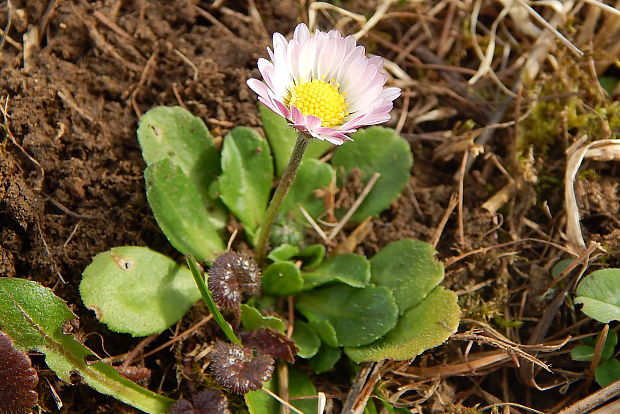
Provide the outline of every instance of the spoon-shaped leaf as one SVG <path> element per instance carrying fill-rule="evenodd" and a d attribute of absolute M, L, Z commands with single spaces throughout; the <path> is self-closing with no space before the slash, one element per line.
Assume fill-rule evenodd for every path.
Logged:
<path fill-rule="evenodd" d="M 205 207 L 211 212 L 210 219 L 215 227 L 219 229 L 224 228 L 226 217 L 225 209 L 219 201 L 209 196 L 209 188 L 221 171 L 220 164 L 220 154 L 216 147 L 210 134 L 203 121 L 182 107 L 169 107 L 160 106 L 151 109 L 140 118 L 137 134 L 145 163 L 149 166 L 163 159 L 168 159 L 175 165 L 179 167 L 191 182 L 202 199 Z"/>
<path fill-rule="evenodd" d="M 365 346 L 345 348 L 345 353 L 356 363 L 367 361 L 378 361 L 384 359 L 403 360 L 413 358 L 426 350 L 441 344 L 457 329 L 460 316 L 460 310 L 457 303 L 457 298 L 455 293 L 438 286 L 418 305 L 408 310 L 399 320 L 395 328 L 382 338 Z"/>
<path fill-rule="evenodd" d="M 370 270 L 370 263 L 364 256 L 353 254 L 345 254 L 331 257 L 327 259 L 312 271 L 303 273 L 304 290 L 312 289 L 317 286 L 332 282 L 338 281 L 353 287 L 364 287 L 369 283 L 371 275 Z"/>
<path fill-rule="evenodd" d="M 145 172 L 148 202 L 160 227 L 172 245 L 183 254 L 190 254 L 201 260 L 213 259 L 217 253 L 225 250 L 224 244 L 211 219 L 211 214 L 197 190 L 188 177 L 169 159 L 164 158 L 148 167 Z"/>
<path fill-rule="evenodd" d="M 144 247 L 125 246 L 111 249 L 94 257 L 92 263 L 84 270 L 80 288 L 80 292 L 83 302 L 89 309 L 94 310 L 99 320 L 116 332 L 128 333 L 134 336 L 144 336 L 163 331 L 178 321 L 201 296 L 195 285 L 191 274 L 188 269 L 178 264 L 166 256 Z"/>
<path fill-rule="evenodd" d="M 273 184 L 273 166 L 268 143 L 250 128 L 236 127 L 225 137 L 222 152 L 222 173 L 218 181 L 219 185 L 220 197 L 225 204 L 246 227 L 250 234 L 254 234 L 261 222 L 265 213 Z"/>
<path fill-rule="evenodd" d="M 401 315 L 408 309 L 420 303 L 427 294 L 444 279 L 444 265 L 434 259 L 435 250 L 430 244 L 421 241 L 410 239 L 404 239 L 399 241 L 391 243 L 370 259 L 371 269 L 371 281 L 377 285 L 389 288 L 394 294 Z"/>
<path fill-rule="evenodd" d="M 0 328 L 13 338 L 16 348 L 26 351 L 33 350 L 46 354 L 46 364 L 63 380 L 70 383 L 73 372 L 79 374 L 83 381 L 99 392 L 109 395 L 148 413 L 165 413 L 173 401 L 150 391 L 121 376 L 117 370 L 101 361 L 91 362 L 94 353 L 74 339 L 71 335 L 63 334 L 63 327 L 66 322 L 75 318 L 63 300 L 54 295 L 51 289 L 44 287 L 37 283 L 22 279 L 2 277 L 0 281 Z"/>

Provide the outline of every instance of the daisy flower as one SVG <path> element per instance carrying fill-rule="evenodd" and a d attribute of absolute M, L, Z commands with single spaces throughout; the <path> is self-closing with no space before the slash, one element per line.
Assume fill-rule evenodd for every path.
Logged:
<path fill-rule="evenodd" d="M 359 127 L 383 123 L 390 119 L 390 112 L 393 106 L 392 101 L 400 95 L 400 88 L 383 88 L 387 78 L 382 72 L 383 59 L 376 56 L 366 58 L 364 46 L 357 46 L 354 36 L 343 37 L 337 29 L 327 32 L 316 31 L 312 36 L 305 24 L 299 24 L 295 29 L 293 39 L 288 42 L 280 32 L 273 35 L 273 51 L 268 48 L 271 61 L 263 58 L 258 60 L 258 68 L 265 82 L 250 78 L 246 84 L 259 95 L 259 100 L 272 110 L 290 121 L 291 126 L 313 137 L 339 145 L 350 139 L 348 135 L 356 131 Z"/>

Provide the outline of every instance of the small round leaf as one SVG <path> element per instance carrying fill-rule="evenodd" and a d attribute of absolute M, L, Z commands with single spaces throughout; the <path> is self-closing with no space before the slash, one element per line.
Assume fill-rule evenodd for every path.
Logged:
<path fill-rule="evenodd" d="M 166 256 L 144 247 L 125 246 L 111 249 L 94 257 L 92 263 L 84 270 L 80 290 L 81 297 L 85 305 L 96 313 L 99 320 L 116 332 L 128 333 L 134 336 L 144 336 L 163 331 L 178 321 L 200 296 L 190 271 L 185 267 L 181 266 Z"/>
<path fill-rule="evenodd" d="M 583 307 L 582 311 L 588 316 L 603 323 L 607 323 L 613 320 L 620 320 L 620 269 L 613 268 L 595 271 L 583 279 L 576 290 L 576 294 L 575 303 L 582 303 Z"/>
<path fill-rule="evenodd" d="M 263 275 L 262 286 L 265 293 L 275 295 L 290 295 L 300 292 L 303 286 L 303 280 L 299 269 L 293 262 L 277 262 L 270 265 L 264 270 Z"/>

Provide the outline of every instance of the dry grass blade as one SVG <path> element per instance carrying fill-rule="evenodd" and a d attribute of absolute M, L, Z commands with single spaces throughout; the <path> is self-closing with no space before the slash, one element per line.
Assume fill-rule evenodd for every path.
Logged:
<path fill-rule="evenodd" d="M 548 365 L 517 346 L 486 336 L 476 334 L 474 330 L 466 333 L 452 335 L 451 339 L 463 341 L 472 341 L 481 344 L 491 345 L 501 349 L 510 355 L 520 357 L 544 369 L 549 372 L 552 372 Z M 515 359 L 515 363 L 519 366 L 519 363 Z"/>
<path fill-rule="evenodd" d="M 620 380 L 618 380 L 604 388 L 597 391 L 559 412 L 558 414 L 584 414 L 589 412 L 593 409 L 608 401 L 612 400 L 620 395 Z"/>
<path fill-rule="evenodd" d="M 590 158 L 596 160 L 603 161 L 620 160 L 620 139 L 608 139 L 596 141 L 583 145 L 589 137 L 583 136 L 567 149 L 567 162 L 564 181 L 565 189 L 565 207 L 567 216 L 566 231 L 566 238 L 570 246 L 574 249 L 576 253 L 583 251 L 586 247 L 580 226 L 580 215 L 575 193 L 574 186 L 576 175 L 584 159 Z"/>

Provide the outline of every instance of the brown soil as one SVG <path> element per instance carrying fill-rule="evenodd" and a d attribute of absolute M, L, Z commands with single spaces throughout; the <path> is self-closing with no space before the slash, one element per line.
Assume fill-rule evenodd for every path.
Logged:
<path fill-rule="evenodd" d="M 256 59 L 264 54 L 273 31 L 289 33 L 299 19 L 299 2 L 292 0 L 256 1 L 262 23 L 252 18 L 247 2 L 226 2 L 231 11 L 210 10 L 207 2 L 197 0 L 151 1 L 14 0 L 10 34 L 0 53 L 0 104 L 6 108 L 0 144 L 0 276 L 27 278 L 53 288 L 77 314 L 81 323 L 74 332 L 98 353 L 115 355 L 128 351 L 138 340 L 106 331 L 82 305 L 77 291 L 82 272 L 94 255 L 117 245 L 144 245 L 178 258 L 158 228 L 145 199 L 142 171 L 145 167 L 135 135 L 139 115 L 155 105 L 182 105 L 204 120 L 214 136 L 222 136 L 235 125 L 260 127 L 255 98 L 244 82 L 257 74 Z M 402 133 L 410 140 L 415 158 L 413 177 L 402 197 L 382 216 L 374 220 L 372 231 L 360 248 L 370 255 L 389 242 L 408 236 L 430 242 L 435 235 L 440 259 L 448 259 L 446 286 L 460 292 L 465 316 L 489 321 L 495 316 L 536 321 L 543 313 L 535 286 L 549 284 L 549 268 L 561 254 L 543 243 L 528 242 L 487 250 L 457 261 L 448 260 L 479 248 L 522 239 L 557 237 L 562 201 L 561 188 L 541 195 L 535 185 L 519 176 L 519 190 L 496 216 L 480 206 L 507 182 L 489 157 L 479 156 L 463 180 L 464 192 L 461 220 L 455 208 L 442 231 L 437 229 L 448 208 L 452 194 L 458 194 L 462 154 L 434 158 L 432 150 L 439 145 L 424 133 L 451 128 L 458 120 L 473 119 L 484 125 L 497 102 L 475 103 L 468 94 L 456 96 L 448 90 L 459 77 L 451 73 L 451 80 L 429 71 L 427 78 L 447 85 L 439 92 L 421 84 L 417 91 L 420 102 L 437 95 L 436 105 L 459 107 L 460 115 L 429 123 L 425 128 L 408 119 Z M 608 251 L 608 263 L 617 265 L 620 257 L 619 182 L 616 169 L 604 167 L 596 180 L 582 180 L 581 194 L 587 194 L 584 225 L 588 237 L 602 243 Z M 46 368 L 40 357 L 33 357 L 44 379 L 39 384 L 40 406 L 51 412 L 59 411 L 50 390 L 57 392 L 65 413 L 135 412 L 85 386 L 64 385 Z M 175 398 L 192 386 L 183 381 L 180 389 L 177 382 L 185 372 L 175 364 L 174 354 L 165 352 L 145 362 L 155 373 L 145 385 Z M 445 404 L 463 402 L 470 406 L 483 400 L 469 382 L 458 380 L 442 383 L 440 392 Z M 486 153 L 507 158 L 514 132 L 500 131 Z M 454 340 L 443 353 L 423 358 L 420 364 L 439 365 L 462 344 Z M 536 402 L 540 394 L 519 383 L 506 398 L 527 398 Z M 202 307 L 194 308 L 182 326 L 189 326 L 204 315 Z M 380 40 L 372 38 L 367 45 L 395 59 L 397 52 L 382 49 Z M 514 371 L 502 371 L 490 380 L 517 381 Z M 22 36 L 38 27 L 28 50 L 23 50 Z M 0 8 L 0 27 L 6 27 L 9 9 L 5 3 Z M 194 342 L 176 348 L 177 354 L 201 346 Z M 499 384 L 478 384 L 502 396 Z M 364 11 L 365 2 L 352 2 L 351 11 Z M 520 334 L 526 343 L 534 325 L 530 324 Z M 555 216 L 546 216 L 544 201 Z M 402 377 L 391 384 L 402 385 Z M 531 287 L 530 296 L 521 295 Z M 421 61 L 428 56 L 419 51 Z M 396 126 L 397 111 L 391 125 Z"/>

